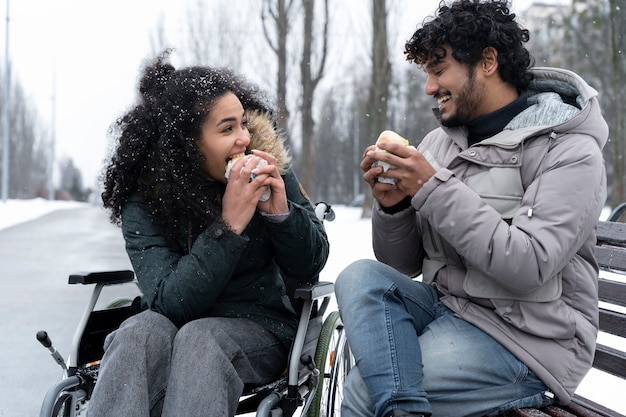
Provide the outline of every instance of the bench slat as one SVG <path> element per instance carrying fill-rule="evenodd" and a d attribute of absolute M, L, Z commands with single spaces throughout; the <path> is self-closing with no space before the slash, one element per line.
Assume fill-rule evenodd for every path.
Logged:
<path fill-rule="evenodd" d="M 608 373 L 622 378 L 626 378 L 626 353 L 608 346 L 597 344 L 593 365 L 593 367 Z"/>
<path fill-rule="evenodd" d="M 564 407 L 566 409 L 574 413 L 575 415 L 583 417 L 626 417 L 625 416 L 595 402 L 575 394 L 572 401 L 569 405 Z"/>
<path fill-rule="evenodd" d="M 600 330 L 615 335 L 622 337 L 626 337 L 626 316 L 625 314 L 601 308 L 600 311 Z"/>
<path fill-rule="evenodd" d="M 605 415 L 597 413 L 575 404 L 571 404 L 565 407 L 550 406 L 539 409 L 529 408 L 518 409 L 499 417 L 605 417 Z"/>
<path fill-rule="evenodd" d="M 601 269 L 606 271 L 622 273 L 626 272 L 626 249 L 620 248 L 613 246 L 596 246 L 594 251 L 596 259 Z"/>
<path fill-rule="evenodd" d="M 554 417 L 579 417 L 579 414 L 576 414 L 569 411 L 563 408 L 553 406 L 549 406 L 542 409 L 548 415 Z"/>
<path fill-rule="evenodd" d="M 595 248 L 595 255 L 601 269 L 607 271 L 626 272 L 626 223 L 608 222 L 600 221 L 597 226 L 597 244 Z"/>
<path fill-rule="evenodd" d="M 542 410 L 536 409 L 524 408 L 522 409 L 515 410 L 503 415 L 503 417 L 550 417 L 550 415 L 545 413 L 545 409 L 540 409 Z"/>
<path fill-rule="evenodd" d="M 600 278 L 598 279 L 599 289 L 599 299 L 606 302 L 626 307 L 626 283 Z"/>
<path fill-rule="evenodd" d="M 624 247 L 626 243 L 624 238 L 626 235 L 626 223 L 613 222 L 603 221 L 599 221 L 597 225 L 597 241 L 601 244 L 607 244 L 614 245 L 620 247 Z"/>

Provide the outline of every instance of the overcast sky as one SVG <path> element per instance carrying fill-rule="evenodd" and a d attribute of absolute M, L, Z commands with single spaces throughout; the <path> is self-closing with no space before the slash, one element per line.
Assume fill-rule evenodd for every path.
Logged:
<path fill-rule="evenodd" d="M 0 31 L 0 65 L 4 66 L 5 52 L 6 6 L 9 1 L 9 52 L 13 80 L 18 79 L 36 106 L 41 119 L 50 126 L 55 126 L 55 151 L 57 160 L 65 155 L 71 157 L 82 172 L 85 186 L 94 185 L 108 151 L 107 128 L 134 100 L 138 73 L 141 63 L 150 53 L 150 40 L 154 35 L 159 17 L 164 18 L 168 40 L 172 41 L 184 31 L 186 14 L 193 0 L 2 0 L 0 4 L 3 25 Z M 425 16 L 432 15 L 440 0 L 405 0 L 411 6 L 398 28 L 399 43 L 406 40 Z M 367 25 L 368 21 L 354 22 L 359 19 L 367 20 L 367 15 L 360 15 L 354 11 L 368 6 L 369 0 L 334 0 L 347 8 L 341 13 L 333 13 L 334 22 L 345 20 L 346 25 Z M 520 12 L 532 4 L 534 0 L 513 0 L 513 9 Z M 246 5 L 259 11 L 261 0 L 245 0 Z M 265 42 L 259 33 L 258 42 Z"/>

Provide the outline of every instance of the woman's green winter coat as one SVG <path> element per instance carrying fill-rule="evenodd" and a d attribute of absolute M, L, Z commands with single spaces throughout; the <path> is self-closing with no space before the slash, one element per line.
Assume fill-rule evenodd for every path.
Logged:
<path fill-rule="evenodd" d="M 138 198 L 131 198 L 122 211 L 122 227 L 128 253 L 143 294 L 144 303 L 151 309 L 164 315 L 178 326 L 196 319 L 213 316 L 243 318 L 254 320 L 277 336 L 286 347 L 290 346 L 297 325 L 295 312 L 286 293 L 282 274 L 301 281 L 309 281 L 321 271 L 328 257 L 329 246 L 322 222 L 316 217 L 313 205 L 303 191 L 293 171 L 284 168 L 284 179 L 290 214 L 281 222 L 277 222 L 257 212 L 241 236 L 234 233 L 219 219 L 203 230 L 195 230 L 193 226 L 186 227 L 176 248 L 167 244 L 162 227 L 148 213 L 147 208 Z M 260 129 L 253 131 L 254 123 L 250 123 L 254 149 L 268 150 L 276 155 L 277 138 L 269 122 L 262 120 Z M 278 158 L 278 162 L 287 160 L 283 147 L 279 145 Z M 222 183 L 213 181 L 215 187 L 224 187 Z M 265 133 L 255 135 L 255 131 Z"/>

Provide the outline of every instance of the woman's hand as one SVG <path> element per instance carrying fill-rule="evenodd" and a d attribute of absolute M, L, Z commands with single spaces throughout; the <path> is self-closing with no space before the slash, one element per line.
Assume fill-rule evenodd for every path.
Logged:
<path fill-rule="evenodd" d="M 271 155 L 262 151 L 254 150 L 252 155 L 247 156 L 235 162 L 231 169 L 222 202 L 222 218 L 233 232 L 241 234 L 247 226 L 257 209 L 269 214 L 281 214 L 288 213 L 288 207 L 284 183 L 276 165 L 276 159 Z M 263 202 L 259 200 L 268 189 L 271 191 L 269 199 Z M 257 166 L 261 160 L 267 161 L 267 165 L 257 168 Z"/>
<path fill-rule="evenodd" d="M 257 150 L 253 150 L 253 155 L 267 161 L 268 165 L 256 169 L 252 171 L 257 177 L 253 181 L 262 180 L 261 196 L 266 189 L 270 189 L 270 196 L 268 201 L 258 201 L 258 209 L 267 214 L 287 214 L 289 210 L 284 182 L 276 165 L 276 158 L 270 154 Z"/>

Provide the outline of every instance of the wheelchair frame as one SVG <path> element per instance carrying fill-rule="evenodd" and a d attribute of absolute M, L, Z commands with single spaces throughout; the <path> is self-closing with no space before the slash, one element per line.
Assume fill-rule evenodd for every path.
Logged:
<path fill-rule="evenodd" d="M 256 387 L 244 393 L 240 400 L 237 415 L 254 412 L 261 417 L 291 417 L 300 409 L 300 416 L 315 417 L 339 416 L 344 379 L 353 365 L 353 359 L 348 346 L 339 313 L 335 311 L 325 314 L 334 291 L 334 283 L 317 281 L 312 283 L 298 285 L 293 292 L 292 301 L 300 304 L 297 332 L 289 354 L 286 373 L 277 381 L 261 387 Z M 132 270 L 95 272 L 69 275 L 69 284 L 95 285 L 88 303 L 75 331 L 70 354 L 66 362 L 53 346 L 45 330 L 38 332 L 36 337 L 44 347 L 48 348 L 52 357 L 63 369 L 63 378 L 48 390 L 42 403 L 40 417 L 75 417 L 84 416 L 95 385 L 105 337 L 126 319 L 137 312 L 133 300 L 115 301 L 103 310 L 94 310 L 105 286 L 137 283 Z M 335 212 L 326 203 L 318 203 L 315 210 L 318 217 L 332 221 Z"/>

